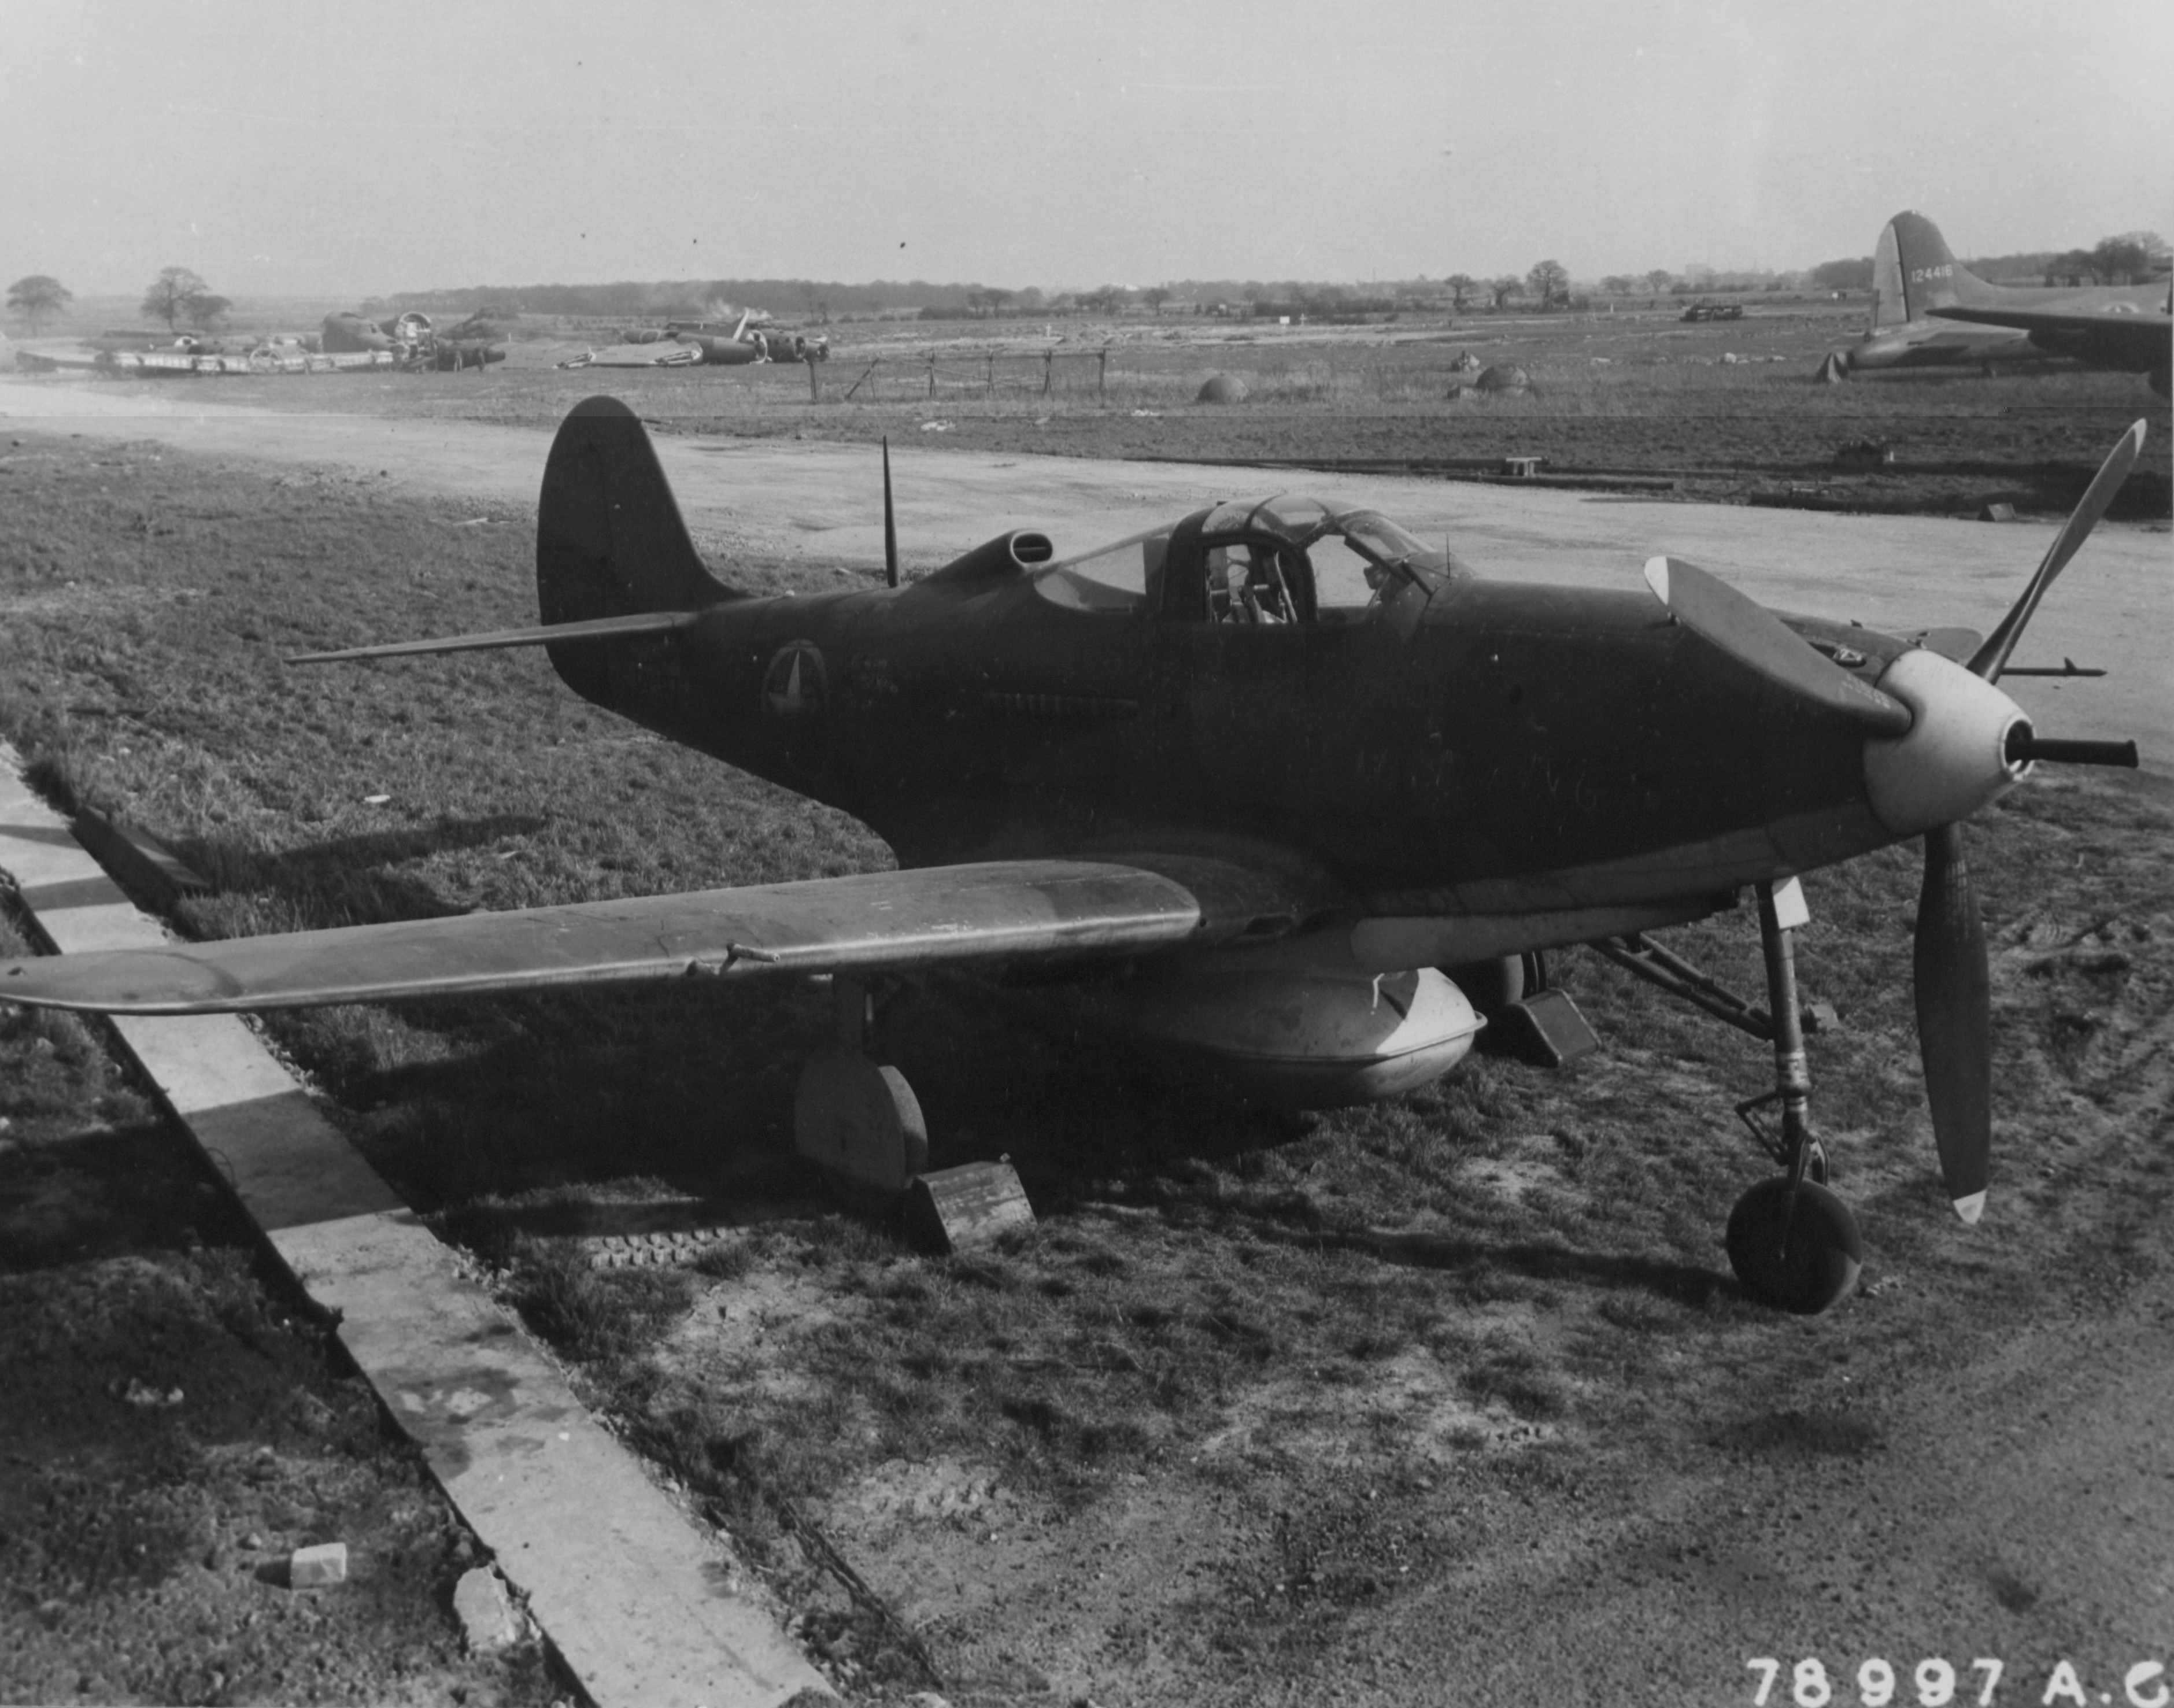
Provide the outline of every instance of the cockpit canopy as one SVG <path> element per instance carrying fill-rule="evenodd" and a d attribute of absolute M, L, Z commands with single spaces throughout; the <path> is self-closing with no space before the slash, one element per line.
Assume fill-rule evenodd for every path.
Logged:
<path fill-rule="evenodd" d="M 1420 599 L 1471 572 L 1444 549 L 1430 548 L 1378 512 L 1363 508 L 1336 510 L 1309 496 L 1281 495 L 1258 501 L 1230 502 L 1052 565 L 1037 579 L 1043 597 L 1078 609 L 1139 613 L 1180 624 L 1356 622 L 1406 597 Z"/>

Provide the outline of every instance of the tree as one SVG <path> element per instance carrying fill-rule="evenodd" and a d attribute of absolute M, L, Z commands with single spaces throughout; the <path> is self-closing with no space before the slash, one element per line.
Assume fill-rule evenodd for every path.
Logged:
<path fill-rule="evenodd" d="M 1812 269 L 1810 278 L 1814 287 L 1827 290 L 1868 289 L 1872 286 L 1874 265 L 1872 257 L 1834 260 L 1820 264 Z"/>
<path fill-rule="evenodd" d="M 184 305 L 183 316 L 188 323 L 203 330 L 213 329 L 230 307 L 230 300 L 224 296 L 204 291 L 192 295 Z"/>
<path fill-rule="evenodd" d="M 1468 295 L 1479 288 L 1479 282 L 1471 276 L 1459 273 L 1448 276 L 1443 282 L 1452 292 L 1453 307 L 1456 311 L 1463 312 Z"/>
<path fill-rule="evenodd" d="M 1553 306 L 1558 297 L 1566 300 L 1568 295 L 1568 276 L 1566 269 L 1556 260 L 1548 259 L 1535 263 L 1527 274 L 1527 282 L 1539 299 L 1544 311 Z"/>
<path fill-rule="evenodd" d="M 9 310 L 26 321 L 34 336 L 46 317 L 66 314 L 66 305 L 72 300 L 72 294 L 55 278 L 46 275 L 29 275 L 16 281 L 8 288 L 7 300 Z"/>
<path fill-rule="evenodd" d="M 207 282 L 192 269 L 174 265 L 163 268 L 146 292 L 140 308 L 146 316 L 162 319 L 170 332 L 187 316 L 191 300 L 209 295 Z"/>
<path fill-rule="evenodd" d="M 1644 275 L 1644 281 L 1656 295 L 1668 290 L 1674 282 L 1674 275 L 1667 269 L 1655 268 Z"/>
<path fill-rule="evenodd" d="M 1501 310 L 1516 293 L 1522 281 L 1515 276 L 1505 275 L 1489 281 L 1486 287 L 1491 294 L 1494 309 Z"/>
<path fill-rule="evenodd" d="M 1607 275 L 1600 280 L 1600 288 L 1603 295 L 1612 297 L 1628 295 L 1635 289 L 1636 280 L 1627 275 Z"/>
<path fill-rule="evenodd" d="M 2071 287 L 2081 285 L 2088 279 L 2096 283 L 2097 262 L 2094 252 L 2079 249 L 2067 251 L 2052 258 L 2047 264 L 2047 280 L 2049 284 L 2064 282 Z"/>
<path fill-rule="evenodd" d="M 1140 294 L 1141 300 L 1149 305 L 1155 316 L 1159 317 L 1162 305 L 1171 298 L 1172 293 L 1169 288 L 1159 285 L 1143 289 Z"/>
<path fill-rule="evenodd" d="M 2090 252 L 2092 265 L 2100 279 L 2105 283 L 2140 282 L 2148 278 L 2149 255 L 2141 243 L 2128 236 L 2112 236 L 2101 240 Z"/>

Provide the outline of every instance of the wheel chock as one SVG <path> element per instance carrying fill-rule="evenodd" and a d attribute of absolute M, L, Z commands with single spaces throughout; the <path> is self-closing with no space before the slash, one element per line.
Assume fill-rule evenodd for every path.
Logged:
<path fill-rule="evenodd" d="M 904 1213 L 907 1230 L 917 1242 L 936 1251 L 952 1253 L 991 1242 L 1009 1228 L 1032 1226 L 1036 1219 L 1015 1171 L 1008 1159 L 992 1162 L 977 1162 L 917 1176 L 907 1189 Z"/>
<path fill-rule="evenodd" d="M 1518 1059 L 1537 1066 L 1560 1068 L 1598 1049 L 1598 1037 L 1565 990 L 1549 987 L 1503 1006 L 1492 1024 L 1500 1033 L 1495 1040 Z"/>

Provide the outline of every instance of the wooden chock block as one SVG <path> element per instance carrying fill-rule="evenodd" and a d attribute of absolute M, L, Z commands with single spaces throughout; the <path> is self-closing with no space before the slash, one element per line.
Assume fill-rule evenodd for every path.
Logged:
<path fill-rule="evenodd" d="M 1014 1170 L 1008 1159 L 974 1163 L 919 1175 L 909 1185 L 904 1209 L 907 1230 L 918 1242 L 940 1251 L 955 1252 L 991 1242 L 1009 1228 L 1032 1226 L 1036 1218 Z"/>
<path fill-rule="evenodd" d="M 1544 989 L 1506 1007 L 1498 1022 L 1509 1029 L 1512 1049 L 1520 1058 L 1537 1065 L 1560 1068 L 1594 1051 L 1599 1040 L 1566 992 L 1558 988 Z"/>

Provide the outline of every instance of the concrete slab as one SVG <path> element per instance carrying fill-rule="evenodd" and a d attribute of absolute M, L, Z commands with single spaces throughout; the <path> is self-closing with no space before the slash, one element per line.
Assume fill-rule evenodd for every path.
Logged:
<path fill-rule="evenodd" d="M 1084 550 L 1219 499 L 1289 489 L 1376 507 L 1428 539 L 1444 538 L 1479 570 L 1503 578 L 1637 588 L 1644 559 L 1663 551 L 1701 563 L 1767 604 L 1896 631 L 1950 624 L 1990 630 L 2020 592 L 2053 535 L 2051 523 L 1993 524 L 1938 518 L 1859 516 L 1487 486 L 1409 477 L 1311 476 L 1252 469 L 949 451 L 907 441 L 893 445 L 901 557 L 908 570 L 932 568 L 1003 531 L 1030 526 L 1051 532 L 1061 554 Z M 80 380 L 0 381 L 0 419 L 34 430 L 144 439 L 234 457 L 354 469 L 415 489 L 532 507 L 549 442 L 544 432 L 472 423 L 254 410 Z M 2035 618 L 2019 662 L 2075 661 L 2109 670 L 2104 680 L 2012 679 L 2004 685 L 2048 735 L 2137 739 L 2148 770 L 2174 776 L 2174 535 L 2162 527 L 2102 524 Z M 881 564 L 880 475 L 873 448 L 806 441 L 660 439 L 657 449 L 696 539 L 727 580 L 733 554 Z M 641 408 L 639 382 L 620 375 L 616 390 Z M 2170 447 L 2156 439 L 2144 454 L 2163 463 Z"/>
<path fill-rule="evenodd" d="M 396 1419 L 422 1447 L 432 1470 L 592 1700 L 605 1706 L 654 1704 L 769 1708 L 825 1681 L 771 1618 L 756 1586 L 712 1538 L 702 1533 L 581 1406 L 553 1364 L 352 1148 L 244 1023 L 230 1015 L 116 1020 L 122 1043 L 234 1190 L 311 1299 L 340 1315 L 339 1338 Z M 49 944 L 64 953 L 163 942 L 160 923 L 134 909 L 21 778 L 19 756 L 0 742 L 0 870 L 12 877 Z"/>

